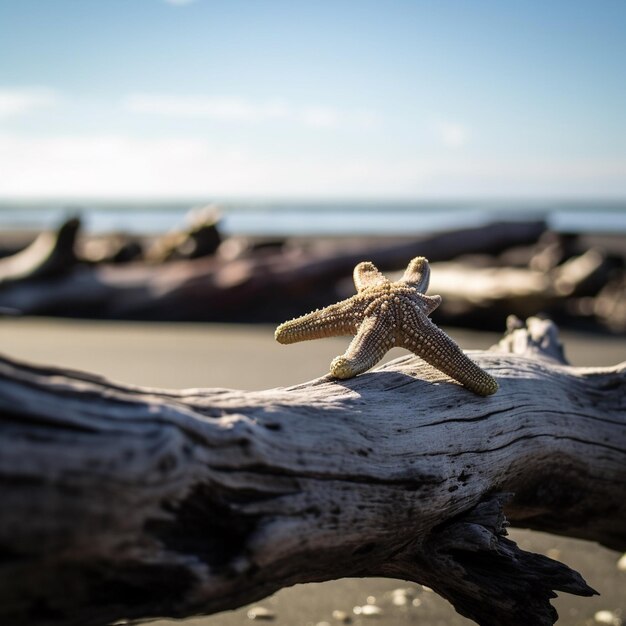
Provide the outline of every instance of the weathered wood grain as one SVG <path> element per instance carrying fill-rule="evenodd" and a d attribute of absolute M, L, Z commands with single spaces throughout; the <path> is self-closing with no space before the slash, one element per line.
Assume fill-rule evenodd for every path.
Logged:
<path fill-rule="evenodd" d="M 544 556 L 525 553 L 505 537 L 505 515 L 512 524 L 598 541 L 615 549 L 626 550 L 626 364 L 594 370 L 564 364 L 553 325 L 534 318 L 525 329 L 515 322 L 497 350 L 469 355 L 499 380 L 501 391 L 488 398 L 477 397 L 415 357 L 407 356 L 351 380 L 338 382 L 326 377 L 293 387 L 254 392 L 214 389 L 171 391 L 129 387 L 83 373 L 0 360 L 0 622 L 14 624 L 100 625 L 120 619 L 208 614 L 246 604 L 290 584 L 352 576 L 390 576 L 422 582 L 449 599 L 461 613 L 486 626 L 552 624 L 556 618 L 549 601 L 556 590 L 585 595 L 594 593 L 576 572 Z"/>

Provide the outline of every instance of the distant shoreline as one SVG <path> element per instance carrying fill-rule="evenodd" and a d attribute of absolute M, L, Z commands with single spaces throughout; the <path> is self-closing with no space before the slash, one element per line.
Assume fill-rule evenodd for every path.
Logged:
<path fill-rule="evenodd" d="M 485 201 L 459 202 L 361 202 L 225 203 L 216 205 L 222 216 L 221 229 L 226 235 L 269 236 L 375 236 L 415 236 L 461 228 L 478 227 L 494 221 L 546 221 L 548 228 L 557 232 L 572 233 L 626 234 L 626 201 L 527 201 Z M 5 233 L 15 231 L 38 231 L 55 227 L 69 215 L 80 215 L 85 223 L 86 230 L 95 234 L 114 232 L 153 235 L 184 227 L 186 214 L 199 204 L 184 202 L 161 202 L 145 203 L 130 200 L 115 202 L 64 203 L 59 201 L 0 201 L 0 232 Z"/>

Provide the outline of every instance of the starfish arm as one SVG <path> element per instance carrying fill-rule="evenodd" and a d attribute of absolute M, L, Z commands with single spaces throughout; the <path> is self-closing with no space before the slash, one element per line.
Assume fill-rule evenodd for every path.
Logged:
<path fill-rule="evenodd" d="M 275 337 L 278 342 L 286 344 L 312 339 L 349 334 L 355 335 L 347 351 L 333 360 L 330 369 L 332 375 L 341 379 L 353 377 L 371 368 L 395 345 L 401 345 L 419 356 L 435 368 L 443 372 L 477 394 L 487 396 L 497 392 L 498 382 L 467 357 L 455 342 L 442 331 L 427 317 L 441 302 L 441 296 L 425 296 L 431 274 L 427 259 L 417 256 L 409 263 L 401 280 L 391 284 L 370 261 L 361 263 L 355 268 L 354 275 L 357 294 L 351 298 L 280 325 L 276 330 Z"/>
<path fill-rule="evenodd" d="M 429 315 L 441 304 L 442 300 L 440 295 L 427 296 L 421 293 L 418 293 L 413 296 L 414 300 L 418 302 L 420 307 L 425 315 Z"/>
<path fill-rule="evenodd" d="M 353 274 L 354 282 L 358 292 L 360 292 L 369 287 L 382 284 L 388 281 L 375 266 L 372 262 L 366 261 L 358 264 L 355 268 Z"/>
<path fill-rule="evenodd" d="M 410 261 L 400 281 L 401 282 L 415 288 L 418 292 L 425 293 L 428 288 L 430 277 L 430 267 L 427 259 L 423 257 L 416 257 Z"/>
<path fill-rule="evenodd" d="M 288 321 L 278 326 L 275 332 L 275 339 L 282 344 L 289 344 L 307 340 L 336 336 L 353 335 L 358 327 L 358 312 L 351 298 L 315 311 L 308 314 Z"/>
<path fill-rule="evenodd" d="M 330 372 L 334 377 L 341 379 L 347 379 L 366 371 L 375 365 L 394 344 L 393 337 L 386 328 L 386 321 L 379 315 L 372 315 L 365 318 L 345 353 L 341 356 L 336 357 L 331 363 Z"/>
<path fill-rule="evenodd" d="M 404 347 L 416 354 L 431 365 L 449 376 L 478 395 L 487 396 L 495 393 L 498 389 L 497 380 L 479 367 L 479 366 L 466 356 L 458 345 L 429 319 L 425 317 L 421 318 L 415 315 L 405 335 L 403 342 Z"/>

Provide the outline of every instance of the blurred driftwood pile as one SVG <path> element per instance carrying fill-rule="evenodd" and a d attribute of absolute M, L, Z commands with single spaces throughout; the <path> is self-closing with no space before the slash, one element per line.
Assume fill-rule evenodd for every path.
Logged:
<path fill-rule="evenodd" d="M 301 314 L 352 294 L 351 270 L 358 261 L 371 260 L 383 271 L 401 270 L 413 256 L 422 255 L 432 262 L 431 292 L 443 296 L 443 303 L 433 316 L 435 322 L 488 329 L 501 328 L 510 313 L 523 318 L 543 312 L 563 325 L 605 329 L 617 333 L 626 332 L 626 247 L 624 237 L 601 237 L 555 234 L 542 222 L 498 222 L 483 227 L 412 238 L 348 238 L 265 240 L 221 237 L 217 215 L 205 214 L 186 230 L 151 239 L 119 234 L 104 236 L 82 236 L 79 218 L 68 219 L 56 232 L 43 233 L 30 243 L 0 238 L 0 313 L 18 315 L 47 315 L 109 319 L 196 321 L 274 322 Z"/>

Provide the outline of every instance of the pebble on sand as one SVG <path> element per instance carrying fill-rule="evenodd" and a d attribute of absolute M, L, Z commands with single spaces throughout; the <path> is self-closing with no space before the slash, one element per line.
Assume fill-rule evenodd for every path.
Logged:
<path fill-rule="evenodd" d="M 381 608 L 373 604 L 366 604 L 362 606 L 356 606 L 352 609 L 355 615 L 360 615 L 364 617 L 376 617 L 384 614 Z"/>
<path fill-rule="evenodd" d="M 411 600 L 415 598 L 417 590 L 412 588 L 398 588 L 391 591 L 391 602 L 396 606 L 405 606 L 411 603 Z"/>
<path fill-rule="evenodd" d="M 595 613 L 594 618 L 595 622 L 601 624 L 605 624 L 611 626 L 621 626 L 622 622 L 621 618 L 617 616 L 615 612 L 608 610 L 602 610 Z"/>
<path fill-rule="evenodd" d="M 622 571 L 626 571 L 626 553 L 622 555 L 622 557 L 618 560 L 617 565 L 618 570 Z"/>
<path fill-rule="evenodd" d="M 346 612 L 341 610 L 333 610 L 332 615 L 333 619 L 343 624 L 347 624 L 351 623 L 352 619 L 350 615 Z"/>
<path fill-rule="evenodd" d="M 247 617 L 251 620 L 274 620 L 276 616 L 274 612 L 266 608 L 261 606 L 250 608 L 247 613 Z"/>

